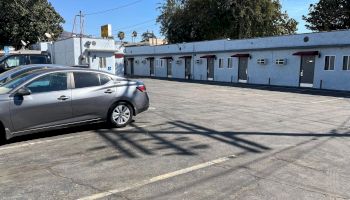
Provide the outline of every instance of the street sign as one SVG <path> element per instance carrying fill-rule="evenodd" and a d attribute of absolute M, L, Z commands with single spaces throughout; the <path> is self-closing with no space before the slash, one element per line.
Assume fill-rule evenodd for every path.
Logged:
<path fill-rule="evenodd" d="M 5 56 L 10 54 L 10 47 L 8 46 L 4 46 L 4 54 Z"/>

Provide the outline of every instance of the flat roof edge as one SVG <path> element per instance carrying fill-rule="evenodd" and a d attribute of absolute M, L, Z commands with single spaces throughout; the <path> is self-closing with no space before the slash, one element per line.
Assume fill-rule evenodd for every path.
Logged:
<path fill-rule="evenodd" d="M 350 47 L 350 42 L 349 44 L 329 45 L 321 45 L 307 46 L 303 46 L 283 47 L 279 47 L 265 48 L 245 49 L 237 49 L 223 50 L 203 51 L 180 52 L 157 53 L 139 54 L 131 54 L 125 53 L 125 57 L 145 56 L 153 56 L 157 55 L 161 56 L 166 55 L 176 55 L 195 54 L 200 54 L 215 53 L 219 53 L 238 52 L 259 51 L 274 50 L 289 50 L 308 49 L 326 48 L 339 47 Z"/>

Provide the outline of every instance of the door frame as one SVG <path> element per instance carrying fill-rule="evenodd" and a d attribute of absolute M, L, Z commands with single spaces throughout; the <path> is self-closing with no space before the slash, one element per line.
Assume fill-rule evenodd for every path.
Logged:
<path fill-rule="evenodd" d="M 173 59 L 165 59 L 166 63 L 167 74 L 167 78 L 172 78 L 173 76 L 173 69 L 172 68 L 173 64 L 171 63 L 173 63 Z M 171 68 L 170 72 L 171 70 L 171 75 L 169 75 L 169 67 Z"/>
<path fill-rule="evenodd" d="M 192 62 L 192 58 L 186 58 L 184 59 L 185 65 L 185 77 L 184 75 L 185 79 L 186 79 L 190 80 L 191 78 L 191 74 Z M 190 74 L 189 72 L 187 79 L 186 77 L 187 67 L 189 67 L 189 68 Z M 187 66 L 187 61 L 189 61 L 190 66 Z"/>
<path fill-rule="evenodd" d="M 153 58 L 149 58 L 149 65 L 150 71 L 150 76 L 155 76 L 155 59 Z M 152 71 L 151 68 L 153 68 L 153 75 L 151 72 Z M 151 65 L 153 62 L 153 66 Z"/>
<path fill-rule="evenodd" d="M 207 58 L 207 80 L 212 81 L 216 80 L 215 79 L 215 58 Z M 213 77 L 209 79 L 209 60 L 212 60 L 213 62 L 213 67 L 212 65 L 213 71 Z"/>
<path fill-rule="evenodd" d="M 248 62 L 249 58 L 247 57 L 238 57 L 238 65 L 237 78 L 238 82 L 247 83 L 248 83 Z M 240 70 L 242 59 L 246 59 L 247 60 L 246 65 L 246 80 L 240 79 Z"/>
<path fill-rule="evenodd" d="M 316 57 L 315 55 L 301 55 L 300 58 L 299 76 L 299 87 L 313 87 L 315 83 L 314 84 L 315 79 L 315 75 L 316 61 Z M 314 71 L 312 84 L 306 83 L 301 83 L 301 77 L 302 67 L 303 61 L 303 57 L 305 57 L 307 56 L 311 57 L 312 56 L 314 57 L 314 62 L 313 71 Z M 304 84 L 303 86 L 301 85 Z"/>

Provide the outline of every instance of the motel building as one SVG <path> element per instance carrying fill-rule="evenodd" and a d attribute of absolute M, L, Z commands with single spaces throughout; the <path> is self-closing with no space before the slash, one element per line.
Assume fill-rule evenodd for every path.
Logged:
<path fill-rule="evenodd" d="M 125 52 L 125 64 L 124 74 L 131 76 L 143 76 L 211 81 L 254 84 L 299 87 L 309 87 L 321 89 L 338 90 L 350 91 L 350 30 L 345 30 L 341 31 L 325 32 L 260 38 L 236 40 L 229 39 L 176 44 L 156 46 L 146 46 L 126 47 Z"/>

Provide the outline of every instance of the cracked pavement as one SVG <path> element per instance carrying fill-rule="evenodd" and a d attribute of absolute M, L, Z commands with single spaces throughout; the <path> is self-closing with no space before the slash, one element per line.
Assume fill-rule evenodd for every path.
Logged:
<path fill-rule="evenodd" d="M 14 139 L 7 144 L 0 146 L 0 199 L 76 199 L 110 191 L 117 191 L 100 198 L 129 200 L 146 199 L 274 199 L 350 199 L 350 100 L 346 93 L 316 92 L 305 89 L 281 88 L 271 88 L 260 86 L 229 86 L 225 84 L 204 84 L 193 82 L 182 82 L 151 79 L 144 79 L 151 99 L 151 108 L 147 112 L 140 114 L 130 126 L 123 129 L 111 129 L 103 124 L 93 124 L 86 126 L 35 134 Z M 174 176 L 166 176 L 171 173 L 218 159 L 230 155 L 236 156 L 221 163 L 213 164 Z M 162 175 L 167 178 L 146 182 Z"/>

